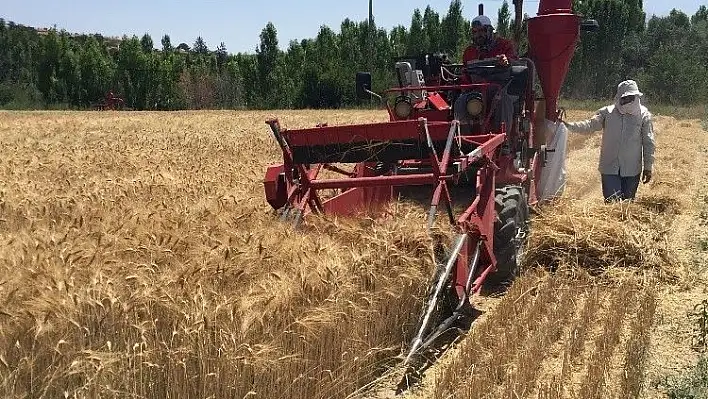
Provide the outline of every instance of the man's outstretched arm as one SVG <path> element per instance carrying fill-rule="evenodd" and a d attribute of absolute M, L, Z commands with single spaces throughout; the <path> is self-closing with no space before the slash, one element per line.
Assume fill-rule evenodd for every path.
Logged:
<path fill-rule="evenodd" d="M 604 127 L 605 117 L 605 113 L 600 110 L 595 113 L 595 115 L 589 119 L 581 121 L 573 122 L 564 122 L 570 131 L 581 134 L 590 134 L 596 132 L 600 130 Z"/>

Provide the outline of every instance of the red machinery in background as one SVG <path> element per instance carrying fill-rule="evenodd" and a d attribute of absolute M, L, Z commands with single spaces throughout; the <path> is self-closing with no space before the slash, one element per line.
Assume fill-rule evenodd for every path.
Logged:
<path fill-rule="evenodd" d="M 385 91 L 382 97 L 371 91 L 371 74 L 357 73 L 357 94 L 359 98 L 377 96 L 384 102 L 390 117 L 389 122 L 335 126 L 320 125 L 304 129 L 284 129 L 276 119 L 267 121 L 283 155 L 283 163 L 269 166 L 264 181 L 266 200 L 283 218 L 297 224 L 311 212 L 353 216 L 376 211 L 415 186 L 430 189 L 428 227 L 434 226 L 438 208 L 442 201 L 448 221 L 458 235 L 448 247 L 439 242 L 435 250 L 438 266 L 406 362 L 446 331 L 471 315 L 470 297 L 490 281 L 499 282 L 510 278 L 514 273 L 527 229 L 528 207 L 538 201 L 536 189 L 547 152 L 542 137 L 535 130 L 537 92 L 533 80 L 538 76 L 546 104 L 546 119 L 554 121 L 558 118 L 557 99 L 568 69 L 580 30 L 595 30 L 596 21 L 581 22 L 581 17 L 571 12 L 571 0 L 540 0 L 538 15 L 528 20 L 529 56 L 502 67 L 494 60 L 483 60 L 466 65 L 449 63 L 442 54 L 425 54 L 395 63 L 399 86 Z M 323 169 L 338 173 L 341 178 L 321 178 Z M 325 199 L 322 190 L 335 190 L 337 194 Z M 461 74 L 466 74 L 473 83 L 461 84 Z"/>
<path fill-rule="evenodd" d="M 125 107 L 125 102 L 123 98 L 115 95 L 112 91 L 109 91 L 98 103 L 93 106 L 98 110 L 123 110 Z"/>

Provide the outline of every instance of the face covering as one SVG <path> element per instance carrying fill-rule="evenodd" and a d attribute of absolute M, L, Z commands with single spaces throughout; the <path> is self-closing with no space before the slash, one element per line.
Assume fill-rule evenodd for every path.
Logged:
<path fill-rule="evenodd" d="M 629 114 L 637 116 L 640 115 L 641 111 L 640 99 L 638 96 L 631 102 L 623 105 L 617 104 L 618 109 L 621 114 Z"/>

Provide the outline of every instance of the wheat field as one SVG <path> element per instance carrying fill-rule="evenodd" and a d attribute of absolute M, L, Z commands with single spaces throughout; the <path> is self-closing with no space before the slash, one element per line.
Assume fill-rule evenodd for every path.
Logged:
<path fill-rule="evenodd" d="M 384 111 L 309 111 L 249 112 L 215 111 L 211 112 L 0 112 L 0 392 L 3 397 L 230 398 L 342 398 L 362 393 L 360 389 L 394 370 L 410 338 L 433 267 L 423 210 L 398 204 L 380 219 L 312 219 L 301 232 L 279 225 L 263 197 L 262 182 L 265 166 L 281 158 L 264 120 L 276 116 L 288 128 L 387 120 Z M 568 197 L 538 212 L 527 270 L 502 298 L 489 298 L 489 311 L 431 374 L 421 389 L 406 393 L 416 397 L 471 397 L 483 391 L 493 397 L 607 397 L 636 397 L 666 346 L 655 347 L 647 331 L 662 311 L 662 286 L 681 287 L 695 282 L 686 250 L 692 230 L 694 192 L 706 181 L 688 169 L 708 166 L 705 155 L 696 157 L 708 142 L 697 121 L 690 121 L 668 142 L 660 135 L 656 178 L 635 205 L 607 207 L 598 204 L 597 177 L 593 180 L 598 138 L 571 138 Z M 662 117 L 658 126 L 667 130 L 680 122 Z"/>

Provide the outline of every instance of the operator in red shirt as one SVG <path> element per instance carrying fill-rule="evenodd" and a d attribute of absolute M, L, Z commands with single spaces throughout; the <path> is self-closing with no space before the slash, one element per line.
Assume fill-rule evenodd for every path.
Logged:
<path fill-rule="evenodd" d="M 463 54 L 463 71 L 460 77 L 461 84 L 472 83 L 472 79 L 465 70 L 469 62 L 491 58 L 497 58 L 499 66 L 510 66 L 510 60 L 515 60 L 519 58 L 513 42 L 509 40 L 496 36 L 491 21 L 487 16 L 479 15 L 472 20 L 471 28 L 472 43 L 466 48 Z M 501 112 L 496 113 L 495 120 L 496 124 L 505 123 L 507 131 L 512 128 L 513 118 L 513 105 L 514 101 L 518 100 L 518 96 L 509 95 L 504 89 L 498 110 Z M 455 114 L 458 119 L 464 115 L 464 111 L 466 96 L 461 95 L 455 103 Z"/>
<path fill-rule="evenodd" d="M 463 54 L 463 63 L 466 67 L 467 62 L 489 58 L 499 58 L 500 65 L 507 66 L 510 60 L 519 59 L 513 42 L 504 38 L 496 36 L 491 21 L 487 16 L 479 15 L 473 19 L 471 26 L 472 43 L 466 48 Z"/>

